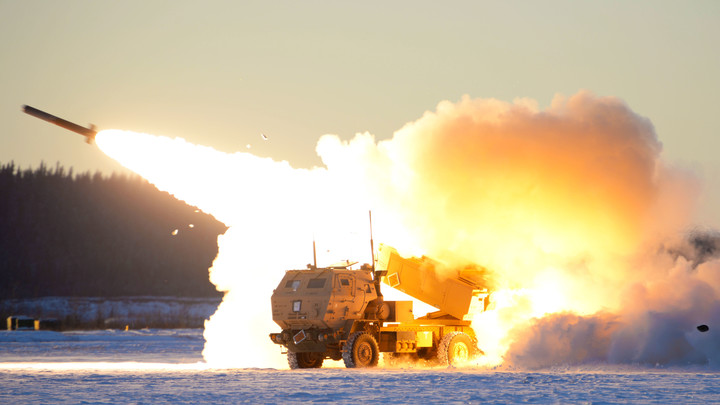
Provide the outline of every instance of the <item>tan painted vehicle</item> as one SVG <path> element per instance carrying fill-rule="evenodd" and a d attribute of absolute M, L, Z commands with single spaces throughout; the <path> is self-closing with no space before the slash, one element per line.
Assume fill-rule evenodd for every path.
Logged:
<path fill-rule="evenodd" d="M 482 352 L 477 347 L 476 333 L 471 326 L 471 315 L 486 309 L 488 302 L 488 292 L 484 285 L 485 269 L 475 266 L 458 269 L 447 269 L 428 257 L 404 259 L 392 248 L 380 244 L 377 267 L 384 270 L 374 271 L 372 266 L 366 264 L 357 270 L 350 269 L 351 263 L 323 268 L 309 265 L 306 270 L 288 270 L 271 297 L 273 319 L 282 329 L 282 333 L 270 333 L 271 340 L 286 350 L 290 368 L 320 368 L 324 359 L 343 360 L 347 368 L 373 367 L 377 365 L 381 351 L 387 364 L 402 360 L 425 360 L 433 364 L 455 365 L 469 360 Z M 412 301 L 385 301 L 380 291 L 380 280 L 387 284 L 440 310 L 418 318 L 413 315 Z"/>

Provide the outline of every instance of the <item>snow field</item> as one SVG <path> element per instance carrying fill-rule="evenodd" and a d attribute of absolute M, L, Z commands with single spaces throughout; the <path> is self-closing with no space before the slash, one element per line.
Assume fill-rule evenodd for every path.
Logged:
<path fill-rule="evenodd" d="M 202 362 L 202 329 L 145 329 L 136 331 L 113 330 L 72 332 L 20 331 L 0 333 L 0 404 L 186 404 L 209 403 L 363 403 L 373 402 L 394 403 L 475 403 L 494 404 L 517 403 L 629 403 L 666 404 L 670 403 L 699 404 L 720 402 L 720 371 L 711 368 L 695 366 L 683 368 L 664 369 L 636 366 L 588 365 L 581 368 L 556 368 L 537 372 L 439 368 L 428 369 L 406 368 L 346 369 L 336 362 L 329 363 L 330 368 L 306 370 L 246 369 L 219 369 Z"/>

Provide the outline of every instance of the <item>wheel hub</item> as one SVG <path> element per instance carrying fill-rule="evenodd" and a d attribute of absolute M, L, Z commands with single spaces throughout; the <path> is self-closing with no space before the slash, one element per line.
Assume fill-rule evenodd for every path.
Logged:
<path fill-rule="evenodd" d="M 459 342 L 454 345 L 452 358 L 456 361 L 463 362 L 469 360 L 469 349 L 467 345 L 463 342 Z"/>
<path fill-rule="evenodd" d="M 373 356 L 372 349 L 369 344 L 365 343 L 362 343 L 358 348 L 357 352 L 357 356 L 360 363 L 365 364 L 369 364 L 372 359 Z"/>

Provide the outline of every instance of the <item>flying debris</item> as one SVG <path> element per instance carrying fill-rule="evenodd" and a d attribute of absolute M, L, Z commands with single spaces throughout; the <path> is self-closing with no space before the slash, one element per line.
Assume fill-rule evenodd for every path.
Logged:
<path fill-rule="evenodd" d="M 88 144 L 94 143 L 95 137 L 97 135 L 97 131 L 91 123 L 89 128 L 83 127 L 81 126 L 35 108 L 28 105 L 23 105 L 23 111 L 27 114 L 54 124 L 79 134 L 85 137 Z"/>
<path fill-rule="evenodd" d="M 709 327 L 708 326 L 703 324 L 704 325 L 701 325 L 697 326 L 697 330 L 701 332 L 705 332 L 709 331 Z"/>
<path fill-rule="evenodd" d="M 263 140 L 268 140 L 267 134 L 266 136 L 264 133 L 261 133 L 261 136 Z"/>

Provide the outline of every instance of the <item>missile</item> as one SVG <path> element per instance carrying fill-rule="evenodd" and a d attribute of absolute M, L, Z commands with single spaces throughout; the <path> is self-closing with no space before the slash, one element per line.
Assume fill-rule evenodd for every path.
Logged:
<path fill-rule="evenodd" d="M 94 125 L 91 124 L 89 128 L 84 127 L 35 108 L 28 105 L 24 105 L 23 110 L 25 113 L 77 133 L 85 137 L 88 144 L 92 144 L 94 142 L 97 132 Z"/>

